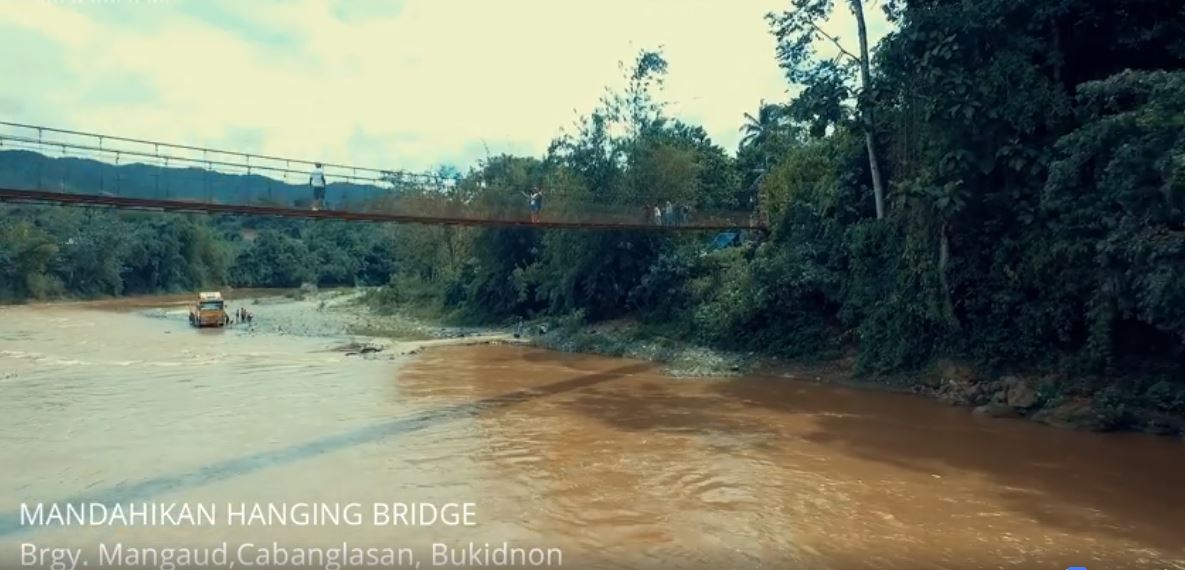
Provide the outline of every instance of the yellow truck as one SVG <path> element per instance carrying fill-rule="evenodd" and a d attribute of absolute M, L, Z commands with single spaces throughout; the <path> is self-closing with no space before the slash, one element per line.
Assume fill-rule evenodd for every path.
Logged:
<path fill-rule="evenodd" d="M 197 302 L 190 307 L 189 316 L 190 324 L 196 327 L 204 327 L 209 326 L 222 327 L 229 324 L 230 318 L 226 313 L 223 299 L 220 292 L 201 292 Z"/>

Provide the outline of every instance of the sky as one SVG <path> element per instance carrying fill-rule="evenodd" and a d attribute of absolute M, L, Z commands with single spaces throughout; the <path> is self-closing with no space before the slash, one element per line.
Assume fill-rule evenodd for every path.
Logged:
<path fill-rule="evenodd" d="M 446 163 L 465 170 L 488 153 L 541 156 L 554 138 L 596 107 L 605 90 L 624 86 L 619 61 L 631 62 L 640 50 L 661 47 L 670 67 L 661 99 L 669 103 L 668 114 L 704 127 L 715 142 L 731 152 L 737 146 L 745 112 L 755 113 L 761 101 L 787 101 L 789 87 L 774 57 L 775 43 L 763 15 L 790 5 L 781 0 L 0 0 L 0 120 L 199 146 L 396 170 L 427 170 Z M 855 23 L 842 6 L 824 28 L 856 52 Z M 880 40 L 889 28 L 875 3 L 866 9 L 872 41 Z"/>

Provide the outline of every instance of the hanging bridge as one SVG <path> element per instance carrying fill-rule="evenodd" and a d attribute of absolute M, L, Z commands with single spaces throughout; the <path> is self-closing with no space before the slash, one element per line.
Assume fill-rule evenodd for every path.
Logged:
<path fill-rule="evenodd" d="M 442 225 L 519 226 L 551 228 L 623 229 L 663 231 L 761 229 L 762 225 L 753 212 L 699 208 L 696 204 L 662 202 L 661 216 L 654 216 L 654 204 L 611 205 L 544 190 L 543 208 L 533 221 L 524 188 L 492 187 L 477 178 L 398 171 L 320 162 L 327 182 L 324 208 L 311 209 L 313 195 L 309 180 L 315 161 L 215 149 L 0 121 L 0 201 L 42 203 L 157 211 L 234 214 Z"/>

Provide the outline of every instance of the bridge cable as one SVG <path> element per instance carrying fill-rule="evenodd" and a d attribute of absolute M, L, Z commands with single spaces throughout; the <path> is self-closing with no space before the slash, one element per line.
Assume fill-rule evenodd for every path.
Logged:
<path fill-rule="evenodd" d="M 203 149 L 202 154 L 203 158 L 206 162 L 206 168 L 203 173 L 203 193 L 207 195 L 208 199 L 212 200 L 212 190 L 210 184 L 210 171 L 213 167 L 209 162 L 207 151 Z"/>
<path fill-rule="evenodd" d="M 100 191 L 101 194 L 105 188 L 105 182 L 104 169 L 100 169 L 99 171 Z M 101 135 L 99 138 L 99 147 L 102 151 L 103 142 L 103 138 Z"/>
<path fill-rule="evenodd" d="M 156 198 L 160 200 L 160 169 L 154 169 L 155 191 Z M 154 153 L 157 159 L 161 158 L 160 157 L 159 150 L 159 144 L 156 144 L 154 148 Z"/>
<path fill-rule="evenodd" d="M 66 193 L 66 179 L 68 176 L 70 165 L 68 154 L 65 145 L 62 145 L 62 157 L 63 166 L 59 180 L 59 189 L 64 193 Z"/>
<path fill-rule="evenodd" d="M 44 187 L 44 174 L 45 164 L 48 160 L 48 156 L 42 153 L 38 153 L 41 157 L 38 168 L 38 183 L 39 187 Z M 38 128 L 38 144 L 40 147 L 43 135 L 41 128 Z"/>

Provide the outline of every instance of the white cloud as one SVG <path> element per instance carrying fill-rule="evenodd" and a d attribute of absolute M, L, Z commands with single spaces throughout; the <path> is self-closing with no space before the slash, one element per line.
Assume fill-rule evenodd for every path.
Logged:
<path fill-rule="evenodd" d="M 42 34 L 44 42 L 0 39 L 5 52 L 19 54 L 2 67 L 38 69 L 39 81 L 9 83 L 1 107 L 25 113 L 8 119 L 40 122 L 53 126 L 207 146 L 246 145 L 240 150 L 394 168 L 425 169 L 447 160 L 465 166 L 483 154 L 483 140 L 495 151 L 541 153 L 560 129 L 594 108 L 605 86 L 620 86 L 619 60 L 631 60 L 639 49 L 663 46 L 671 67 L 665 93 L 675 114 L 701 123 L 722 147 L 735 148 L 743 113 L 755 109 L 759 100 L 784 100 L 787 86 L 774 59 L 774 43 L 762 16 L 785 5 L 777 0 L 497 0 L 412 0 L 342 22 L 334 5 L 325 1 L 208 3 L 195 0 L 96 2 L 7 0 L 21 7 L 0 12 L 0 33 L 10 39 Z M 855 38 L 850 16 L 842 8 L 827 27 L 847 39 Z M 46 92 L 46 73 L 58 84 Z M 878 10 L 868 10 L 871 21 L 881 18 Z"/>

